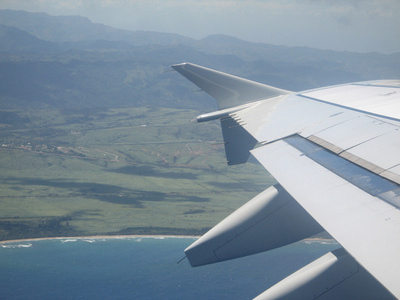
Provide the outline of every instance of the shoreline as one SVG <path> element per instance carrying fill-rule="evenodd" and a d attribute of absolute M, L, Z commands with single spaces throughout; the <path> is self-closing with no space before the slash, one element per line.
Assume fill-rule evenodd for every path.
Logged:
<path fill-rule="evenodd" d="M 8 240 L 0 241 L 0 245 L 8 243 L 27 242 L 31 241 L 52 240 L 66 240 L 77 239 L 75 240 L 82 239 L 113 239 L 136 238 L 190 238 L 198 238 L 201 236 L 183 235 L 96 235 L 94 236 L 82 236 L 60 237 L 54 237 L 32 238 L 20 239 Z"/>
<path fill-rule="evenodd" d="M 160 238 L 158 239 L 167 238 L 200 238 L 200 236 L 188 235 L 96 235 L 94 236 L 83 236 L 61 237 L 52 237 L 34 238 L 20 239 L 8 240 L 0 241 L 0 245 L 9 243 L 28 242 L 32 241 L 51 240 L 66 240 L 77 239 L 75 240 L 82 239 L 114 239 L 137 238 Z M 320 238 L 307 238 L 300 241 L 309 242 L 331 242 L 335 241 L 334 239 Z"/>

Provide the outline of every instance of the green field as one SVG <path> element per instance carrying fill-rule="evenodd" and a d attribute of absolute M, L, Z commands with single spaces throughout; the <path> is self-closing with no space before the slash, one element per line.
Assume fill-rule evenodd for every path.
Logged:
<path fill-rule="evenodd" d="M 271 184 L 273 180 L 261 166 L 252 163 L 230 167 L 226 166 L 219 123 L 189 123 L 200 112 L 192 110 L 138 107 L 121 109 L 45 110 L 1 110 L 0 115 L 0 198 L 0 240 L 54 236 L 134 234 L 201 234 Z"/>

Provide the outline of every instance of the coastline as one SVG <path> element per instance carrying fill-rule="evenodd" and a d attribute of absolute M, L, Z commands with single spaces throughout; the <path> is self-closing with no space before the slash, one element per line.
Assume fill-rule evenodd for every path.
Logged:
<path fill-rule="evenodd" d="M 0 241 L 0 245 L 10 243 L 28 242 L 32 241 L 51 240 L 69 240 L 74 239 L 78 240 L 79 239 L 83 240 L 88 239 L 117 239 L 140 238 L 156 238 L 160 239 L 167 238 L 200 238 L 200 236 L 186 235 L 96 235 L 94 236 L 83 236 L 61 237 L 54 237 L 32 238 L 22 239 L 8 240 Z M 334 239 L 320 238 L 307 238 L 301 241 L 308 242 L 334 242 Z"/>
<path fill-rule="evenodd" d="M 8 240 L 0 241 L 0 245 L 9 243 L 28 242 L 32 241 L 51 240 L 69 240 L 74 239 L 78 240 L 79 239 L 83 240 L 88 239 L 116 239 L 139 238 L 157 238 L 161 239 L 166 238 L 198 238 L 201 236 L 195 236 L 187 235 L 189 236 L 181 235 L 98 235 L 94 236 L 82 236 L 60 237 L 52 237 L 34 238 L 20 239 Z"/>

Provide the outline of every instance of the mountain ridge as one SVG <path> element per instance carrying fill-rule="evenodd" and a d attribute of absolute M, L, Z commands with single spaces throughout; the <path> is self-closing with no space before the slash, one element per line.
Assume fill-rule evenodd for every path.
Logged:
<path fill-rule="evenodd" d="M 43 12 L 29 12 L 21 10 L 0 10 L 0 24 L 17 28 L 45 41 L 63 43 L 103 40 L 110 41 L 123 41 L 133 46 L 140 46 L 153 44 L 164 45 L 173 45 L 180 44 L 190 46 L 205 51 L 212 45 L 212 52 L 221 53 L 215 50 L 218 45 L 232 45 L 250 48 L 249 47 L 278 52 L 284 50 L 288 51 L 293 50 L 300 52 L 309 51 L 315 53 L 339 54 L 350 53 L 361 55 L 366 54 L 389 55 L 400 55 L 400 52 L 389 54 L 383 54 L 376 52 L 361 53 L 346 51 L 339 51 L 306 47 L 276 45 L 265 43 L 252 42 L 244 40 L 231 36 L 223 34 L 213 34 L 198 40 L 185 36 L 177 34 L 151 31 L 134 30 L 121 29 L 98 23 L 93 23 L 89 18 L 75 15 L 57 16 L 53 16 Z M 235 50 L 231 48 L 230 51 Z"/>
<path fill-rule="evenodd" d="M 172 34 L 148 32 L 132 32 L 92 23 L 89 19 L 77 16 L 51 16 L 44 13 L 31 13 L 20 11 L 0 10 L 0 85 L 0 107 L 64 107 L 84 108 L 91 107 L 127 107 L 133 105 L 159 107 L 186 107 L 206 110 L 215 109 L 212 99 L 203 93 L 191 93 L 195 88 L 180 77 L 166 72 L 171 65 L 182 62 L 190 62 L 284 89 L 296 91 L 349 82 L 380 79 L 400 78 L 400 53 L 392 54 L 341 52 L 300 47 L 290 47 L 248 42 L 234 37 L 222 35 L 212 35 L 200 40 L 196 40 Z M 82 25 L 78 33 L 74 31 L 77 23 Z M 89 35 L 89 39 L 81 39 Z"/>
<path fill-rule="evenodd" d="M 75 42 L 99 40 L 122 41 L 128 42 L 134 46 L 146 45 L 157 41 L 157 43 L 186 43 L 193 40 L 190 38 L 175 34 L 169 34 L 147 31 L 132 31 L 123 29 L 119 29 L 105 25 L 91 22 L 88 18 L 79 16 L 52 16 L 45 13 L 32 13 L 24 11 L 8 10 L 0 10 L 0 24 L 8 26 L 12 26 L 29 33 L 43 40 L 54 42 Z"/>

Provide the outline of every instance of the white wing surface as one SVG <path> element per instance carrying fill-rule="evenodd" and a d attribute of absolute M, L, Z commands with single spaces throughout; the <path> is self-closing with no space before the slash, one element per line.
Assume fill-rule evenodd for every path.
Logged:
<path fill-rule="evenodd" d="M 354 83 L 294 93 L 267 86 L 191 64 L 174 65 L 173 68 L 223 103 L 222 110 L 197 117 L 198 122 L 220 118 L 228 164 L 244 163 L 251 153 L 275 178 L 280 184 L 269 188 L 225 219 L 184 251 L 193 266 L 217 262 L 273 249 L 306 238 L 325 229 L 343 248 L 319 259 L 276 285 L 261 295 L 256 299 L 400 299 L 400 80 L 391 80 Z"/>

